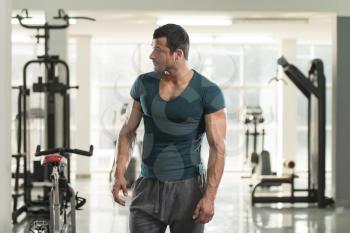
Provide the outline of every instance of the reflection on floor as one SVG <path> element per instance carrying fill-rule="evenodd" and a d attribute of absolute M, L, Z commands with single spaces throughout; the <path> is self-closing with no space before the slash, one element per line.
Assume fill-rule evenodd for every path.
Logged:
<path fill-rule="evenodd" d="M 260 205 L 256 207 L 251 208 L 248 181 L 240 179 L 240 174 L 236 173 L 225 173 L 217 198 L 216 205 L 216 211 L 214 219 L 204 228 L 206 233 L 238 233 L 290 232 L 306 232 L 311 233 L 318 232 L 333 233 L 337 232 L 341 233 L 350 232 L 350 208 L 338 206 L 324 209 L 319 209 L 316 207 L 305 208 L 305 204 L 297 204 L 293 205 L 287 204 Z M 79 179 L 72 182 L 81 196 L 86 197 L 88 201 L 83 210 L 77 213 L 77 233 L 128 233 L 128 209 L 114 204 L 110 192 L 110 185 L 108 181 L 108 174 L 93 174 L 91 179 Z M 14 227 L 14 233 L 23 232 L 24 224 L 20 224 Z"/>

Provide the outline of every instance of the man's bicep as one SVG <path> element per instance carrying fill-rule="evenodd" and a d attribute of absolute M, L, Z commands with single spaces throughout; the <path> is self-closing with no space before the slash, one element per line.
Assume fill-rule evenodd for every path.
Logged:
<path fill-rule="evenodd" d="M 222 109 L 217 111 L 213 113 L 207 114 L 205 116 L 205 127 L 207 138 L 209 145 L 214 145 L 220 143 L 225 143 L 226 135 L 227 122 L 226 109 L 224 108 Z"/>
<path fill-rule="evenodd" d="M 132 104 L 132 107 L 130 112 L 126 118 L 124 124 L 123 129 L 127 131 L 128 132 L 135 132 L 137 129 L 139 125 L 142 118 L 142 110 L 141 105 L 139 101 L 134 100 Z"/>

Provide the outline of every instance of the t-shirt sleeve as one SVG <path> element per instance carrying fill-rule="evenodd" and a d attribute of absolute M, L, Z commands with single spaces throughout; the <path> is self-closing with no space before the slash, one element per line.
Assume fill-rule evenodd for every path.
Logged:
<path fill-rule="evenodd" d="M 225 101 L 223 93 L 221 89 L 216 84 L 212 84 L 214 85 L 208 86 L 203 99 L 204 105 L 204 114 L 208 114 L 213 113 L 221 109 L 225 108 Z"/>
<path fill-rule="evenodd" d="M 141 82 L 140 75 L 134 82 L 132 86 L 130 91 L 130 95 L 134 100 L 139 101 L 140 101 L 141 91 Z"/>

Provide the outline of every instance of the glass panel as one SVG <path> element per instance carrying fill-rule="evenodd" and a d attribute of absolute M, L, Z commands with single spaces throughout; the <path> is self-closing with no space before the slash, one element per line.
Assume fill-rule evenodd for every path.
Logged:
<path fill-rule="evenodd" d="M 265 130 L 264 141 L 262 146 L 262 136 L 258 136 L 257 141 L 257 152 L 260 153 L 262 149 L 269 151 L 272 170 L 276 171 L 277 167 L 282 165 L 277 164 L 278 159 L 277 148 L 277 118 L 277 103 L 276 90 L 273 88 L 248 88 L 244 90 L 244 106 L 260 106 L 262 110 L 263 114 L 264 122 L 259 125 L 258 131 L 262 132 L 263 128 Z M 253 138 L 251 136 L 249 139 L 251 147 L 249 153 L 253 152 L 252 146 L 253 142 Z M 253 132 L 253 128 L 251 126 L 249 131 Z"/>
<path fill-rule="evenodd" d="M 264 150 L 266 150 L 270 153 L 271 169 L 272 172 L 275 172 L 283 165 L 279 164 L 278 165 L 279 157 L 280 156 L 277 152 L 277 132 L 275 127 L 269 127 L 268 125 L 264 125 L 265 129 L 264 146 Z"/>
<path fill-rule="evenodd" d="M 137 45 L 121 44 L 92 44 L 92 55 L 93 59 L 92 66 L 92 81 L 100 83 L 111 83 L 117 86 L 126 85 L 131 85 L 132 80 L 138 75 L 138 62 L 135 53 L 137 53 Z"/>
<path fill-rule="evenodd" d="M 308 125 L 308 100 L 298 89 L 297 92 L 297 125 L 300 126 L 307 127 Z"/>
<path fill-rule="evenodd" d="M 326 83 L 327 85 L 331 85 L 332 83 L 332 50 L 331 45 L 318 45 L 314 47 L 314 58 L 318 58 L 322 60 L 324 65 L 324 72 L 326 79 Z"/>
<path fill-rule="evenodd" d="M 154 70 L 152 62 L 149 58 L 150 53 L 151 55 L 152 50 L 152 46 L 149 44 L 138 44 L 138 47 L 134 50 L 133 57 L 133 62 L 134 70 L 135 70 L 137 74 L 138 74 L 146 73 Z"/>
<path fill-rule="evenodd" d="M 223 89 L 223 94 L 224 94 L 227 111 L 228 120 L 228 124 L 232 127 L 238 127 L 240 123 L 240 114 L 242 106 L 240 106 L 240 95 L 241 91 L 238 89 Z"/>
<path fill-rule="evenodd" d="M 276 76 L 277 64 L 278 51 L 277 46 L 273 45 L 248 45 L 244 47 L 244 84 L 267 84 L 270 79 Z"/>
<path fill-rule="evenodd" d="M 307 149 L 308 147 L 307 130 L 299 130 L 297 133 L 297 142 L 296 147 L 297 145 L 295 163 L 296 163 L 295 170 L 298 171 L 307 171 L 308 167 L 308 156 Z"/>
<path fill-rule="evenodd" d="M 131 86 L 138 74 L 153 70 L 153 66 L 149 59 L 150 48 L 149 44 L 93 44 L 92 53 L 93 60 L 92 65 L 92 118 L 92 138 L 99 150 L 105 154 L 113 154 L 115 136 L 121 124 L 119 120 L 122 103 L 130 101 L 129 92 Z M 214 81 L 222 88 L 226 101 L 229 128 L 228 145 L 229 158 L 234 158 L 227 163 L 229 170 L 242 170 L 244 139 L 241 127 L 240 115 L 243 109 L 242 102 L 262 105 L 269 121 L 265 123 L 271 128 L 271 137 L 266 141 L 266 145 L 276 147 L 275 139 L 276 117 L 276 89 L 272 87 L 258 87 L 247 91 L 245 86 L 241 86 L 242 82 L 241 68 L 243 53 L 242 46 L 229 45 L 196 44 L 191 47 L 189 60 L 189 64 L 196 70 Z M 265 84 L 271 77 L 275 75 L 276 69 L 277 46 L 251 46 L 249 55 L 245 55 L 246 59 L 253 55 L 258 57 L 256 67 L 257 71 L 252 71 L 251 66 L 245 71 L 260 75 L 257 80 L 253 78 L 253 82 L 245 82 L 244 84 Z M 203 156 L 208 156 L 204 154 L 208 146 L 204 142 L 203 149 Z M 268 148 L 276 157 L 276 148 Z M 267 55 L 272 59 L 266 60 Z"/>
<path fill-rule="evenodd" d="M 296 63 L 293 65 L 296 65 L 299 70 L 306 76 L 307 76 L 310 65 L 310 62 L 312 58 L 311 55 L 311 46 L 309 45 L 299 45 L 297 46 L 296 57 Z"/>
<path fill-rule="evenodd" d="M 243 102 L 244 106 L 260 106 L 262 109 L 264 117 L 266 121 L 266 123 L 273 124 L 277 124 L 277 93 L 275 89 L 273 88 L 248 88 L 244 90 Z"/>
<path fill-rule="evenodd" d="M 95 86 L 91 88 L 91 99 L 90 97 L 91 105 L 91 128 L 97 128 L 99 124 L 99 114 L 100 110 L 99 110 L 100 92 L 100 88 Z"/>
<path fill-rule="evenodd" d="M 236 46 L 226 46 L 198 45 L 194 45 L 191 49 L 189 64 L 193 66 L 197 71 L 203 74 L 203 75 L 217 83 L 218 85 L 223 86 L 238 84 L 240 75 L 240 48 Z"/>
<path fill-rule="evenodd" d="M 36 58 L 35 48 L 32 44 L 28 43 L 13 43 L 12 48 L 12 86 L 22 85 L 23 81 L 23 70 L 24 66 L 28 61 Z M 19 89 L 13 89 L 12 92 L 11 106 L 12 112 L 12 128 L 11 126 L 12 132 L 12 152 L 17 152 L 17 138 L 16 140 L 17 132 L 17 122 L 16 117 L 18 113 L 18 99 Z M 32 82 L 30 78 L 36 78 L 39 70 L 38 65 L 33 65 L 28 68 L 27 76 L 29 81 L 26 86 L 30 86 Z M 38 105 L 39 99 L 34 99 L 37 100 L 33 103 L 28 104 L 28 108 Z M 30 126 L 28 123 L 28 129 Z"/>
<path fill-rule="evenodd" d="M 12 49 L 12 83 L 21 84 L 22 82 L 23 72 L 23 68 L 26 62 L 30 60 L 35 59 L 35 55 L 33 45 L 31 44 L 13 44 Z"/>
<path fill-rule="evenodd" d="M 98 103 L 98 108 L 94 110 L 99 114 L 93 114 L 94 126 L 98 128 L 99 130 L 93 133 L 100 133 L 100 137 L 98 144 L 100 149 L 114 149 L 114 143 L 117 138 L 117 131 L 121 124 L 122 123 L 121 118 L 123 105 L 130 102 L 131 98 L 130 97 L 126 98 L 129 92 L 129 88 L 121 88 L 117 89 L 112 87 L 105 87 L 99 92 Z M 123 95 L 125 98 L 121 98 Z"/>
<path fill-rule="evenodd" d="M 229 130 L 227 134 L 227 160 L 225 166 L 225 170 L 235 170 L 242 171 L 244 167 L 243 168 L 243 164 L 245 160 L 245 147 L 243 133 L 241 130 Z"/>

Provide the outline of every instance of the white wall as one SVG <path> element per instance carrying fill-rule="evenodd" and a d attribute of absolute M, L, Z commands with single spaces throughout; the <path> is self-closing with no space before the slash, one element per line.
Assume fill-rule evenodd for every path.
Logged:
<path fill-rule="evenodd" d="M 1 150 L 0 157 L 0 197 L 1 195 L 0 204 L 0 232 L 11 232 L 11 186 L 10 182 L 11 176 L 10 166 L 11 160 L 11 127 L 11 83 L 11 23 L 10 25 L 11 0 L 0 0 L 0 73 L 0 126 L 0 146 Z"/>

